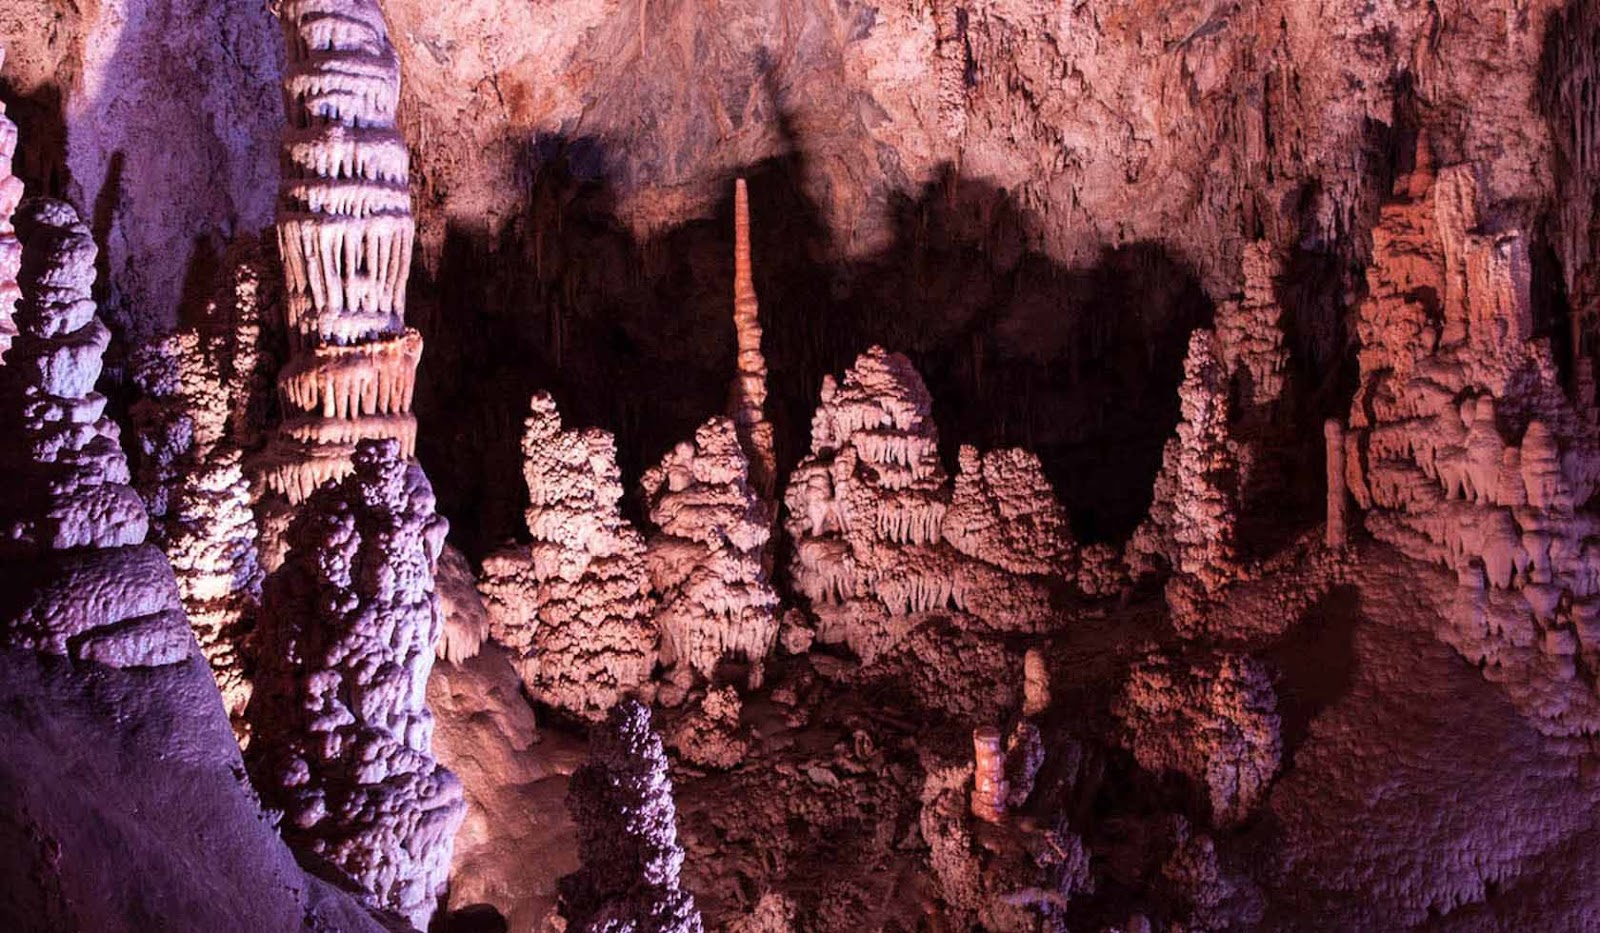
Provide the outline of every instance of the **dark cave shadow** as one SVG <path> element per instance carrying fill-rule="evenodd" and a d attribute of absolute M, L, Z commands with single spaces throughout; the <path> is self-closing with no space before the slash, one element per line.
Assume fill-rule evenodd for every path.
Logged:
<path fill-rule="evenodd" d="M 805 194 L 806 165 L 796 154 L 749 166 L 754 267 L 769 367 L 769 417 L 774 421 L 781 482 L 809 447 L 810 423 L 825 374 L 837 375 L 874 342 L 908 355 L 928 382 L 944 455 L 953 468 L 957 445 L 1025 446 L 1039 455 L 1082 540 L 1121 540 L 1146 511 L 1163 444 L 1177 421 L 1177 389 L 1189 332 L 1211 322 L 1212 306 L 1192 268 L 1154 243 L 1107 248 L 1086 268 L 1065 268 L 1036 250 L 1036 224 L 1007 191 L 945 171 L 940 179 L 890 203 L 887 248 L 863 258 L 841 257 L 820 208 Z M 604 142 L 545 136 L 526 144 L 525 192 L 518 216 L 497 237 L 451 226 L 435 274 L 413 271 L 412 318 L 427 340 L 416 406 L 422 424 L 419 448 L 462 549 L 474 558 L 522 531 L 521 424 L 531 392 L 546 388 L 556 396 L 566 425 L 612 430 L 630 498 L 642 472 L 708 417 L 723 412 L 734 367 L 732 178 L 711 214 L 638 239 L 618 216 L 616 192 L 605 176 Z"/>
<path fill-rule="evenodd" d="M 1354 636 L 1360 620 L 1360 592 L 1354 585 L 1341 585 L 1335 587 L 1309 609 L 1264 656 L 1278 673 L 1275 679 L 1283 752 L 1283 773 L 1292 770 L 1296 753 L 1309 736 L 1312 724 L 1321 712 L 1347 694 L 1354 681 L 1356 660 Z"/>

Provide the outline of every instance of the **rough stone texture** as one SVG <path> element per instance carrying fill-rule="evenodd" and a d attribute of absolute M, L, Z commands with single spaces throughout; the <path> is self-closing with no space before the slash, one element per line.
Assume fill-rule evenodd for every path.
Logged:
<path fill-rule="evenodd" d="M 477 585 L 477 579 L 469 562 L 456 548 L 447 543 L 440 554 L 436 575 L 436 586 L 445 620 L 435 648 L 439 659 L 458 664 L 476 655 L 489 632 L 488 614 Z"/>
<path fill-rule="evenodd" d="M 578 826 L 580 869 L 560 880 L 561 912 L 571 930 L 583 933 L 630 929 L 652 930 L 664 933 L 697 933 L 704 928 L 692 895 L 680 888 L 679 875 L 685 854 L 677 839 L 676 811 L 662 743 L 651 727 L 649 710 L 630 699 L 613 709 L 606 724 L 593 732 L 589 761 L 573 775 L 567 803 Z"/>
<path fill-rule="evenodd" d="M 23 197 L 23 182 L 12 173 L 12 163 L 17 150 L 18 132 L 16 124 L 5 117 L 4 105 L 0 103 L 0 365 L 18 332 L 14 315 L 20 292 L 17 282 L 22 256 L 22 247 L 11 218 Z M 4 51 L 0 48 L 0 65 L 4 64 Z"/>
<path fill-rule="evenodd" d="M 57 200 L 25 201 L 15 218 L 24 246 L 20 275 L 22 298 L 15 313 L 19 332 L 0 370 L 0 434 L 11 442 L 0 446 L 0 471 L 9 487 L 0 504 L 0 630 L 8 644 L 119 667 L 171 664 L 188 658 L 195 649 L 170 565 L 157 547 L 145 543 L 149 521 L 142 502 L 132 488 L 117 426 L 104 414 L 106 398 L 94 391 L 108 337 L 90 294 L 96 250 L 85 227 L 70 206 Z"/>
<path fill-rule="evenodd" d="M 421 469 L 401 458 L 395 441 L 370 441 L 358 446 L 352 475 L 314 496 L 291 528 L 287 562 L 269 579 L 264 598 L 260 644 L 262 668 L 249 712 L 253 733 L 249 759 L 255 783 L 268 804 L 284 811 L 283 835 L 295 848 L 323 860 L 362 889 L 370 903 L 397 911 L 424 929 L 445 887 L 453 839 L 466 811 L 459 782 L 431 754 L 433 723 L 424 694 L 442 619 L 432 577 L 448 524 L 434 513 L 434 498 Z"/>
<path fill-rule="evenodd" d="M 1000 630 L 1037 630 L 1051 619 L 1047 579 L 1062 572 L 1073 550 L 1063 516 L 1033 457 L 1017 450 L 981 455 L 970 447 L 962 453 L 962 478 L 953 487 L 939 460 L 930 394 L 907 358 L 874 346 L 859 358 L 840 383 L 825 376 L 819 406 L 813 419 L 811 451 L 792 472 L 785 494 L 785 529 L 795 545 L 788 572 L 795 589 L 810 601 L 821 641 L 845 644 L 868 663 L 933 613 L 961 612 Z"/>
<path fill-rule="evenodd" d="M 733 421 L 716 417 L 700 427 L 693 441 L 680 444 L 642 478 L 642 490 L 651 521 L 660 531 L 649 539 L 646 557 L 652 587 L 661 599 L 654 618 L 661 632 L 661 658 L 673 679 L 712 678 L 719 661 L 728 656 L 743 657 L 749 664 L 748 686 L 761 686 L 764 667 L 778 635 L 778 599 L 761 564 L 772 528 L 771 510 L 751 484 L 748 463 Z"/>
<path fill-rule="evenodd" d="M 525 478 L 531 499 L 525 518 L 533 544 L 501 550 L 485 559 L 481 581 L 492 637 L 512 651 L 515 665 L 534 699 L 590 719 L 599 719 L 624 697 L 638 691 L 648 681 L 657 656 L 658 632 L 651 618 L 653 608 L 643 537 L 621 517 L 618 504 L 623 494 L 612 435 L 598 430 L 564 430 L 553 399 L 543 393 L 532 398 L 522 445 Z"/>
<path fill-rule="evenodd" d="M 1587 675 L 1579 673 L 1600 651 L 1600 583 L 1593 545 L 1596 516 L 1584 508 L 1600 481 L 1600 437 L 1593 400 L 1572 402 L 1561 388 L 1549 340 L 1534 337 L 1527 237 L 1515 229 L 1481 227 L 1481 191 L 1472 168 L 1458 165 L 1435 173 L 1424 163 L 1401 181 L 1374 234 L 1375 258 L 1368 272 L 1369 294 L 1358 310 L 1361 383 L 1350 410 L 1348 479 L 1369 532 L 1412 557 L 1452 568 L 1462 584 L 1451 641 L 1469 659 L 1486 662 L 1485 675 L 1504 684 L 1516 703 L 1554 732 L 1566 734 L 1600 729 L 1600 705 Z"/>
<path fill-rule="evenodd" d="M 1263 665 L 1248 656 L 1215 656 L 1183 661 L 1153 656 L 1135 667 L 1114 708 L 1127 733 L 1127 743 L 1141 766 L 1150 772 L 1178 771 L 1203 790 L 1210 804 L 1212 818 L 1220 825 L 1234 824 L 1246 818 L 1264 798 L 1281 765 L 1282 752 L 1276 696 Z"/>
<path fill-rule="evenodd" d="M 697 708 L 674 724 L 666 738 L 667 746 L 676 750 L 684 760 L 701 767 L 725 769 L 735 766 L 745 757 L 750 744 L 741 729 L 740 716 L 742 705 L 737 692 L 732 687 L 710 688 L 702 698 Z"/>
<path fill-rule="evenodd" d="M 279 374 L 280 400 L 286 416 L 263 468 L 268 485 L 293 503 L 304 500 L 317 486 L 346 474 L 356 442 L 369 438 L 397 439 L 405 456 L 414 453 L 417 426 L 411 408 L 422 341 L 419 332 L 405 327 L 406 289 L 415 234 L 409 185 L 409 152 L 395 122 L 401 72 L 379 6 L 370 0 L 287 0 L 278 10 L 288 52 L 283 85 L 288 122 L 282 145 L 283 166 L 277 226 L 285 276 L 284 313 L 291 349 L 289 363 Z"/>

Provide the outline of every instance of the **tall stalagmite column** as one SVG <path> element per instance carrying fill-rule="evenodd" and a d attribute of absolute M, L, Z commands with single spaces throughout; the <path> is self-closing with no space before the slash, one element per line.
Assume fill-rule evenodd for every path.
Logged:
<path fill-rule="evenodd" d="M 285 416 L 265 472 L 268 485 L 294 502 L 303 501 L 320 483 L 347 475 L 356 442 L 370 438 L 398 439 L 404 457 L 413 454 L 416 426 L 411 406 L 421 335 L 404 325 L 405 289 L 415 237 L 408 182 L 408 151 L 395 123 L 400 69 L 378 5 L 370 0 L 283 0 L 279 13 L 287 47 L 284 90 L 289 125 L 283 143 L 278 232 L 285 273 L 284 309 L 291 355 L 278 380 Z"/>
<path fill-rule="evenodd" d="M 765 416 L 767 368 L 761 347 L 762 331 L 759 319 L 759 306 L 753 282 L 751 257 L 749 208 L 746 181 L 741 178 L 736 181 L 735 204 L 735 250 L 734 317 L 737 339 L 737 372 L 730 401 L 730 411 L 749 462 L 750 482 L 763 502 L 773 503 L 775 495 L 776 463 L 772 426 Z"/>
<path fill-rule="evenodd" d="M 0 365 L 4 364 L 4 355 L 19 332 L 13 316 L 20 294 L 17 280 L 21 264 L 22 248 L 12 223 L 12 217 L 23 195 L 23 183 L 11 173 L 11 165 L 18 138 L 17 125 L 4 116 L 4 105 L 0 103 Z M 0 65 L 4 64 L 4 50 L 0 48 Z"/>

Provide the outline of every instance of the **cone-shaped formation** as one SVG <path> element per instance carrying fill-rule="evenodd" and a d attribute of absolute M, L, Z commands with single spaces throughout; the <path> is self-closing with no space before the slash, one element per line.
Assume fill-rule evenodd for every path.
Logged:
<path fill-rule="evenodd" d="M 765 659 L 776 641 L 778 600 L 762 568 L 761 553 L 770 536 L 771 518 L 767 507 L 750 486 L 746 460 L 732 421 L 715 417 L 697 429 L 694 441 L 680 444 L 643 477 L 643 495 L 659 533 L 650 539 L 647 557 L 651 582 L 661 601 L 655 618 L 661 631 L 661 658 L 668 667 L 709 678 L 723 656 L 741 656 L 750 662 L 749 686 L 760 686 Z"/>
<path fill-rule="evenodd" d="M 618 505 L 623 493 L 613 436 L 601 430 L 563 430 L 553 398 L 542 392 L 532 398 L 523 441 L 524 473 L 531 499 L 525 518 L 533 543 L 504 549 L 484 560 L 482 582 L 492 637 L 513 652 L 515 664 L 532 697 L 594 720 L 647 682 L 658 655 L 643 537 L 622 518 Z"/>
<path fill-rule="evenodd" d="M 288 559 L 267 582 L 261 627 L 261 671 L 249 711 L 253 734 L 248 757 L 255 785 L 267 803 L 284 811 L 283 833 L 289 844 L 340 869 L 378 906 L 398 911 L 423 930 L 446 883 L 454 835 L 466 813 L 459 783 L 431 755 L 433 721 L 424 697 L 442 619 L 433 574 L 448 525 L 435 512 L 434 496 L 420 468 L 404 461 L 394 440 L 359 445 L 350 476 L 310 498 L 291 528 Z"/>
<path fill-rule="evenodd" d="M 579 870 L 559 880 L 560 913 L 573 933 L 632 930 L 660 933 L 697 933 L 704 928 L 692 895 L 681 889 L 678 881 L 685 853 L 677 841 L 675 804 L 662 743 L 651 727 L 649 709 L 631 699 L 614 708 L 606 725 L 593 731 L 589 761 L 572 775 L 567 802 L 578 828 Z"/>
<path fill-rule="evenodd" d="M 0 445 L 0 475 L 6 476 L 7 492 L 0 499 L 0 628 L 7 644 L 120 666 L 160 665 L 187 659 L 194 648 L 170 566 L 158 548 L 144 543 L 149 523 L 143 504 L 132 488 L 116 425 L 104 415 L 106 399 L 94 391 L 109 336 L 90 297 L 97 248 L 71 206 L 59 201 L 36 200 L 23 203 L 15 220 L 25 244 L 19 278 L 22 295 L 15 314 L 19 332 L 0 372 L 0 434 L 10 442 Z"/>
<path fill-rule="evenodd" d="M 1487 661 L 1486 675 L 1505 683 L 1513 701 L 1545 729 L 1565 734 L 1600 729 L 1600 703 L 1582 672 L 1600 661 L 1600 551 L 1593 543 L 1600 530 L 1595 514 L 1582 508 L 1600 486 L 1600 443 L 1592 401 L 1574 406 L 1562 391 L 1548 341 L 1533 338 L 1528 243 L 1517 232 L 1480 232 L 1477 185 L 1466 167 L 1402 178 L 1374 233 L 1374 262 L 1368 272 L 1369 295 L 1357 312 L 1361 382 L 1352 406 L 1346 463 L 1349 489 L 1364 510 L 1367 531 L 1414 557 L 1455 569 L 1463 585 L 1458 623 L 1448 634 L 1457 648 L 1474 661 Z"/>
<path fill-rule="evenodd" d="M 1130 541 L 1130 564 L 1147 570 L 1162 562 L 1176 574 L 1176 581 L 1202 601 L 1214 595 L 1240 575 L 1234 539 L 1238 512 L 1238 461 L 1229 428 L 1228 374 L 1217 352 L 1215 334 L 1203 329 L 1192 334 L 1179 390 L 1181 419 L 1174 437 L 1166 442 L 1149 515 Z"/>
<path fill-rule="evenodd" d="M 279 11 L 288 51 L 284 88 L 289 124 L 283 147 L 283 177 L 277 226 L 286 280 L 284 311 L 292 350 L 278 383 L 286 417 L 265 474 L 272 488 L 297 503 L 323 482 L 343 476 L 356 443 L 367 438 L 397 438 L 406 457 L 415 449 L 415 421 L 410 409 L 422 338 L 404 325 L 405 293 L 415 234 L 408 184 L 408 151 L 395 123 L 400 69 L 378 5 L 370 0 L 285 0 Z"/>
<path fill-rule="evenodd" d="M 1178 771 L 1207 791 L 1214 820 L 1220 825 L 1242 821 L 1264 797 L 1281 764 L 1282 750 L 1276 701 L 1269 674 L 1261 664 L 1248 656 L 1222 655 L 1187 662 L 1154 655 L 1135 666 L 1113 710 L 1126 732 L 1127 744 L 1142 768 L 1152 772 Z"/>
<path fill-rule="evenodd" d="M 750 245 L 750 224 L 747 185 L 743 178 L 736 180 L 735 201 L 735 252 L 734 319 L 737 342 L 737 372 L 730 399 L 730 412 L 749 463 L 750 482 L 763 502 L 775 502 L 776 459 L 772 424 L 765 418 L 767 367 L 761 346 L 762 336 L 757 295 L 754 286 Z"/>
<path fill-rule="evenodd" d="M 825 376 L 821 404 L 813 419 L 811 452 L 796 468 L 785 493 L 786 529 L 796 545 L 790 565 L 791 580 L 819 618 L 818 635 L 824 642 L 844 642 L 866 661 L 897 641 L 930 612 L 961 611 L 994 628 L 1035 631 L 1050 618 L 1046 578 L 1057 575 L 1073 550 L 1065 521 L 1035 458 L 1025 452 L 1001 451 L 981 458 L 974 449 L 963 453 L 963 479 L 954 489 L 939 459 L 931 396 L 906 357 L 873 347 L 859 358 L 840 384 Z"/>
<path fill-rule="evenodd" d="M 18 332 L 14 316 L 20 293 L 18 279 L 22 258 L 22 248 L 14 227 L 12 218 L 23 196 L 23 183 L 11 173 L 13 157 L 17 148 L 18 134 L 16 124 L 5 117 L 4 103 L 0 103 L 0 365 L 4 365 L 4 358 Z M 4 63 L 4 51 L 0 48 L 0 64 Z"/>

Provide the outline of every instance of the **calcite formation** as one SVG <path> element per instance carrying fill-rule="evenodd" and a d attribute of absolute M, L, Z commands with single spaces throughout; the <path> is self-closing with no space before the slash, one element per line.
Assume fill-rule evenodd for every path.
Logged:
<path fill-rule="evenodd" d="M 651 584 L 661 600 L 654 616 L 661 632 L 661 659 L 676 680 L 698 676 L 710 680 L 719 661 L 732 655 L 747 660 L 749 686 L 760 687 L 765 663 L 778 635 L 778 599 L 762 567 L 762 554 L 771 533 L 771 512 L 751 485 L 746 460 L 733 421 L 715 417 L 698 429 L 692 442 L 680 443 L 643 477 L 642 488 L 650 519 L 660 531 L 649 539 L 646 557 Z"/>
<path fill-rule="evenodd" d="M 1135 665 L 1112 710 L 1124 727 L 1126 743 L 1143 769 L 1153 772 L 1174 771 L 1186 776 L 1209 800 L 1212 819 L 1219 825 L 1239 823 L 1262 801 L 1280 767 L 1283 751 L 1276 697 L 1269 674 L 1260 662 L 1245 655 L 1210 655 L 1189 659 L 1154 655 Z"/>
<path fill-rule="evenodd" d="M 749 463 L 750 482 L 763 502 L 774 503 L 777 472 L 773 427 L 766 417 L 767 365 L 762 350 L 762 329 L 759 317 L 759 305 L 754 285 L 750 244 L 750 222 L 747 184 L 741 177 L 735 183 L 735 249 L 734 320 L 737 344 L 736 375 L 731 394 L 729 408 Z"/>
<path fill-rule="evenodd" d="M 1357 312 L 1361 382 L 1350 411 L 1347 478 L 1370 533 L 1413 557 L 1450 567 L 1462 582 L 1456 624 L 1447 635 L 1469 659 L 1486 661 L 1486 675 L 1504 682 L 1514 701 L 1549 731 L 1571 733 L 1600 729 L 1600 706 L 1584 672 L 1600 657 L 1600 582 L 1596 516 L 1584 507 L 1600 483 L 1600 442 L 1592 397 L 1571 401 L 1562 388 L 1549 342 L 1534 336 L 1527 237 L 1515 229 L 1485 230 L 1479 215 L 1479 187 L 1469 166 L 1451 166 L 1435 173 L 1419 156 L 1419 170 L 1399 181 L 1374 233 L 1374 261 L 1368 272 L 1369 295 Z"/>
<path fill-rule="evenodd" d="M 940 461 L 930 393 L 906 357 L 873 347 L 861 356 L 840 383 L 826 376 L 813 422 L 811 451 L 794 470 L 785 493 L 786 529 L 794 545 L 789 578 L 819 619 L 818 636 L 824 642 L 844 642 L 866 661 L 877 656 L 932 612 L 961 612 L 999 630 L 1036 630 L 1050 619 L 1049 579 L 1064 572 L 1074 550 L 1064 517 L 1035 457 L 1025 452 L 1007 450 L 981 455 L 972 447 L 961 451 L 962 473 L 953 486 Z"/>
<path fill-rule="evenodd" d="M 195 649 L 170 565 L 157 546 L 145 543 L 149 522 L 143 503 L 131 487 L 117 427 L 105 414 L 106 398 L 94 391 L 110 336 L 90 296 L 97 251 L 89 231 L 68 203 L 50 200 L 32 200 L 21 204 L 14 222 L 24 244 L 19 274 L 21 299 L 16 308 L 17 335 L 0 370 L 0 434 L 10 442 L 0 446 L 0 474 L 6 478 L 7 492 L 0 499 L 0 631 L 9 645 L 120 667 L 164 665 L 188 659 Z"/>
<path fill-rule="evenodd" d="M 453 838 L 466 812 L 459 782 L 432 757 L 433 723 L 424 692 L 442 619 L 433 575 L 448 524 L 436 514 L 433 493 L 421 469 L 403 459 L 398 442 L 382 439 L 359 444 L 350 476 L 312 496 L 291 527 L 287 560 L 266 586 L 261 627 L 261 673 L 249 711 L 253 734 L 247 761 L 263 800 L 284 812 L 282 833 L 290 845 L 342 871 L 377 906 L 396 911 L 424 930 L 445 887 Z"/>
<path fill-rule="evenodd" d="M 17 125 L 5 116 L 4 104 L 0 104 L 0 365 L 4 365 L 4 358 L 18 332 L 14 316 L 20 293 L 17 281 L 22 257 L 22 245 L 16 234 L 12 218 L 23 196 L 23 182 L 12 173 L 12 163 L 17 150 L 18 134 Z M 4 63 L 4 49 L 0 47 L 0 66 Z"/>
<path fill-rule="evenodd" d="M 658 632 L 652 619 L 653 603 L 642 535 L 622 518 L 618 504 L 623 494 L 613 435 L 597 429 L 564 431 L 554 400 L 543 392 L 532 397 L 522 447 L 530 503 L 525 517 L 532 544 L 509 547 L 485 558 L 481 580 L 492 637 L 512 651 L 515 664 L 533 698 L 591 719 L 603 718 L 607 710 L 646 684 L 657 659 Z"/>
<path fill-rule="evenodd" d="M 680 887 L 679 878 L 685 854 L 677 839 L 676 808 L 661 739 L 652 731 L 649 710 L 635 700 L 626 700 L 612 710 L 606 724 L 592 732 L 589 761 L 572 776 L 566 801 L 578 828 L 579 870 L 559 880 L 560 913 L 573 933 L 598 933 L 617 930 L 647 930 L 662 933 L 699 933 L 704 926 L 692 895 Z"/>
<path fill-rule="evenodd" d="M 1179 389 L 1181 419 L 1174 437 L 1166 442 L 1148 519 L 1136 530 L 1129 544 L 1130 563 L 1144 571 L 1163 566 L 1175 575 L 1168 591 L 1176 615 L 1190 615 L 1242 574 L 1236 546 L 1239 469 L 1237 447 L 1230 428 L 1229 375 L 1217 350 L 1216 335 L 1202 328 L 1192 333 L 1184 365 L 1184 377 Z"/>
<path fill-rule="evenodd" d="M 284 312 L 291 350 L 278 384 L 285 416 L 264 471 L 270 487 L 293 502 L 304 500 L 316 486 L 347 473 L 355 443 L 366 438 L 396 439 L 407 457 L 415 447 L 416 424 L 411 408 L 422 341 L 418 332 L 405 326 L 406 287 L 415 235 L 408 180 L 409 154 L 395 121 L 400 82 L 399 65 L 378 4 L 369 0 L 287 0 L 278 10 L 288 51 L 283 83 L 289 123 L 282 145 L 283 172 L 277 228 L 285 275 Z"/>
<path fill-rule="evenodd" d="M 1241 257 L 1243 287 L 1240 296 L 1218 302 L 1214 323 L 1218 357 L 1234 388 L 1233 394 L 1240 410 L 1235 414 L 1248 420 L 1258 420 L 1269 415 L 1284 393 L 1288 354 L 1280 321 L 1282 311 L 1274 292 L 1275 281 L 1281 273 L 1281 262 L 1273 244 L 1267 241 L 1257 241 L 1244 246 Z"/>

